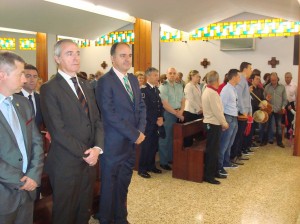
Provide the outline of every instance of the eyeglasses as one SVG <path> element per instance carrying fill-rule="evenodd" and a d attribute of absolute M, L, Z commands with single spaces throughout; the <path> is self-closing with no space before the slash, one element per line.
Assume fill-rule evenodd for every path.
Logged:
<path fill-rule="evenodd" d="M 38 75 L 25 74 L 25 77 L 28 78 L 38 79 Z"/>

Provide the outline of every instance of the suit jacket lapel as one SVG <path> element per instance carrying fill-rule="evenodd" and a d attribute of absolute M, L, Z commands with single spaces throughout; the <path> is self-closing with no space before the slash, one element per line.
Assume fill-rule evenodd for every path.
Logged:
<path fill-rule="evenodd" d="M 4 116 L 0 110 L 0 124 L 1 122 L 3 126 L 4 126 L 11 137 L 13 141 L 14 141 L 17 146 L 18 146 L 15 136 L 9 124 Z"/>
<path fill-rule="evenodd" d="M 14 107 L 18 117 L 21 128 L 23 135 L 24 140 L 27 152 L 28 150 L 28 142 L 26 125 L 26 121 L 23 119 L 27 117 L 26 116 L 24 109 L 19 106 L 18 102 L 17 102 L 13 99 L 12 103 Z M 31 122 L 35 122 L 34 121 L 33 116 L 31 119 L 33 119 Z"/>
<path fill-rule="evenodd" d="M 132 102 L 130 97 L 128 93 L 120 79 L 118 77 L 113 70 L 112 68 L 111 70 L 112 76 L 114 80 L 114 82 L 118 85 L 119 85 L 118 89 L 120 89 L 127 98 L 131 105 L 132 105 L 133 102 Z"/>
<path fill-rule="evenodd" d="M 72 99 L 83 112 L 84 113 L 85 113 L 77 97 L 65 79 L 58 73 L 57 74 L 56 78 L 57 76 L 58 83 L 63 90 L 64 91 L 65 91 L 67 95 L 69 95 Z"/>

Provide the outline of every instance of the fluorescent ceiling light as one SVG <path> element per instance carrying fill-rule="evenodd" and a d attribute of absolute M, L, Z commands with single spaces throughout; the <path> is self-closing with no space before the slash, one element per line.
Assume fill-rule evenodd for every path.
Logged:
<path fill-rule="evenodd" d="M 175 29 L 169 26 L 164 24 L 160 24 L 161 29 L 162 31 L 173 32 L 178 30 L 176 29 Z"/>
<path fill-rule="evenodd" d="M 18 33 L 31 34 L 35 35 L 38 33 L 36 32 L 23 30 L 15 29 L 10 28 L 0 27 L 0 31 L 4 31 Z"/>
<path fill-rule="evenodd" d="M 66 6 L 82 10 L 98 14 L 114 18 L 130 22 L 135 23 L 135 17 L 130 16 L 128 13 L 126 13 L 108 8 L 102 6 L 96 5 L 92 3 L 80 0 L 64 1 L 66 0 L 44 0 L 44 1 L 57 4 Z"/>
<path fill-rule="evenodd" d="M 59 35 L 56 37 L 63 39 L 69 39 L 79 41 L 85 41 L 85 39 L 78 38 L 66 36 Z"/>

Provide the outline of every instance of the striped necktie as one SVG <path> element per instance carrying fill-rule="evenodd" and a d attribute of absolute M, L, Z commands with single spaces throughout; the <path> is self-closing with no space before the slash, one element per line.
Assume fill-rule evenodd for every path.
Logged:
<path fill-rule="evenodd" d="M 123 78 L 126 90 L 128 93 L 132 102 L 135 100 L 133 100 L 134 98 L 133 93 L 129 83 L 128 76 L 124 76 Z"/>
<path fill-rule="evenodd" d="M 83 94 L 83 93 L 78 84 L 76 77 L 72 77 L 71 79 L 75 87 L 78 98 L 79 101 L 86 114 L 88 115 L 89 111 L 87 102 Z"/>
<path fill-rule="evenodd" d="M 24 138 L 19 120 L 15 110 L 12 104 L 11 98 L 9 97 L 8 97 L 3 101 L 7 108 L 6 118 L 14 134 L 20 151 L 22 155 L 23 164 L 23 168 L 22 169 L 23 173 L 26 173 L 28 164 L 28 161 L 26 149 L 25 145 Z"/>

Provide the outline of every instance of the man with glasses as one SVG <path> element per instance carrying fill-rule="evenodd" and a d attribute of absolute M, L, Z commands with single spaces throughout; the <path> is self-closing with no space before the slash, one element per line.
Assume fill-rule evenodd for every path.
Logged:
<path fill-rule="evenodd" d="M 38 76 L 38 71 L 36 67 L 30 64 L 25 64 L 25 67 L 24 67 L 26 82 L 25 82 L 21 91 L 19 94 L 22 95 L 28 99 L 33 109 L 35 117 L 35 122 L 38 128 L 40 128 L 40 127 L 43 122 L 41 110 L 40 105 L 40 99 L 39 94 L 35 92 L 36 87 L 38 82 L 39 74 Z"/>

